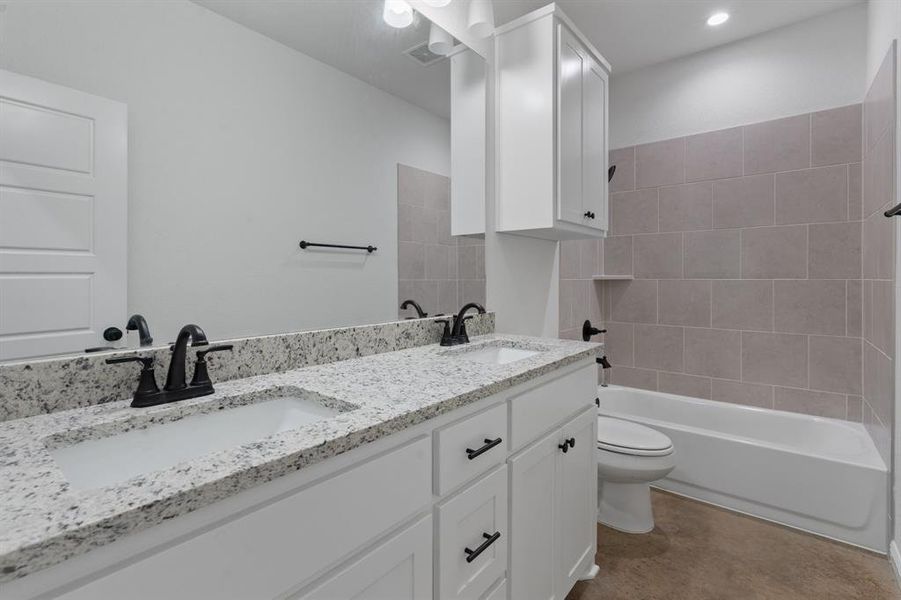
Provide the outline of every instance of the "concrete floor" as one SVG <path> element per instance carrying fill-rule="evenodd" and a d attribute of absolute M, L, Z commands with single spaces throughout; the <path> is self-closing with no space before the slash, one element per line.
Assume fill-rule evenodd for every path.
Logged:
<path fill-rule="evenodd" d="M 899 600 L 901 596 L 887 559 L 879 555 L 666 493 L 653 491 L 656 530 L 647 535 L 629 535 L 598 525 L 598 562 L 601 572 L 592 582 L 579 582 L 565 600 L 748 600 L 752 599 L 783 600 L 805 599 L 816 600 Z"/>

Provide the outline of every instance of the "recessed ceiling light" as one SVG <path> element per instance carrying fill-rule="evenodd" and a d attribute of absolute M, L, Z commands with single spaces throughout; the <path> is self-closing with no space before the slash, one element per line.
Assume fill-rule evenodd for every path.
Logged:
<path fill-rule="evenodd" d="M 712 26 L 716 26 L 720 25 L 724 23 L 729 19 L 730 15 L 725 12 L 718 12 L 711 15 L 707 20 L 707 25 Z"/>
<path fill-rule="evenodd" d="M 413 23 L 413 8 L 404 0 L 385 0 L 383 12 L 383 20 L 392 27 L 397 28 L 405 28 Z"/>

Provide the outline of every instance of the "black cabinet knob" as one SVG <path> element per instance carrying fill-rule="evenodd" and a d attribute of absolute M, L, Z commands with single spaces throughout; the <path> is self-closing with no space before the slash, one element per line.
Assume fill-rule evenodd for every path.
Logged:
<path fill-rule="evenodd" d="M 569 449 L 568 440 L 564 440 L 564 442 L 563 443 L 558 445 L 558 447 L 563 453 L 567 453 Z"/>

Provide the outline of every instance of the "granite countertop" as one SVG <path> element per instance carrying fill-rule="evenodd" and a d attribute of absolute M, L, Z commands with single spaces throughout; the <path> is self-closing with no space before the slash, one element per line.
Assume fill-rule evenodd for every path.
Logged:
<path fill-rule="evenodd" d="M 0 582 L 18 578 L 232 495 L 375 440 L 387 436 L 594 354 L 602 345 L 575 341 L 503 335 L 475 337 L 470 345 L 447 348 L 431 345 L 217 384 L 213 395 L 150 408 L 131 409 L 127 400 L 14 420 L 0 423 Z M 248 404 L 279 394 L 276 388 L 300 388 L 344 411 L 333 417 L 126 480 L 122 483 L 91 489 L 72 489 L 50 451 L 88 439 L 96 439 L 237 405 Z M 537 355 L 503 365 L 482 364 L 456 356 L 499 342 L 509 346 L 541 351 Z"/>

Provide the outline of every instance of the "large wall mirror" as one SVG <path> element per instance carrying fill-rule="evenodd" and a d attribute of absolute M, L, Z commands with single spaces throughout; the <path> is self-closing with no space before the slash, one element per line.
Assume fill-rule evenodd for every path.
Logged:
<path fill-rule="evenodd" d="M 454 221 L 450 204 L 459 166 L 465 186 L 484 192 L 484 180 L 471 156 L 452 162 L 452 142 L 473 144 L 475 115 L 458 121 L 470 123 L 470 131 L 457 132 L 452 114 L 452 80 L 463 94 L 455 102 L 477 108 L 485 77 L 483 60 L 415 11 L 404 28 L 387 24 L 383 0 L 309 1 L 212 0 L 151 2 L 82 0 L 7 3 L 0 18 L 0 362 L 83 352 L 87 349 L 138 347 L 139 335 L 125 328 L 130 315 L 144 315 L 156 345 L 171 341 L 183 323 L 198 323 L 212 340 L 390 321 L 416 316 L 415 309 L 399 310 L 401 301 L 413 298 L 427 314 L 450 313 L 469 301 L 485 302 L 484 244 L 476 229 Z M 375 251 L 299 245 L 303 242 L 373 247 Z"/>

